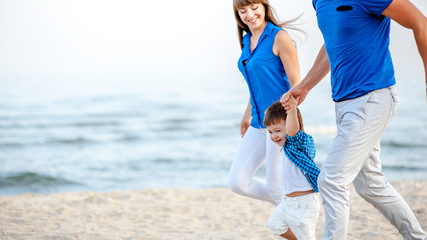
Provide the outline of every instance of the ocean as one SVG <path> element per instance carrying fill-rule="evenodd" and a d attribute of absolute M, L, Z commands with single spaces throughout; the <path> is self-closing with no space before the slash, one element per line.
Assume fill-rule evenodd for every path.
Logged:
<path fill-rule="evenodd" d="M 9 82 L 6 88 L 2 88 L 0 98 L 0 195 L 9 195 L 29 192 L 38 193 L 50 193 L 72 191 L 112 191 L 130 189 L 159 188 L 201 188 L 226 187 L 228 171 L 241 140 L 239 132 L 240 119 L 248 99 L 246 84 L 240 79 L 224 79 L 217 81 L 188 80 L 174 83 L 168 80 L 144 79 L 138 83 L 134 80 L 77 81 L 58 83 L 46 81 L 42 86 L 30 81 L 15 83 Z M 400 93 L 401 102 L 394 118 L 382 139 L 382 153 L 383 169 L 390 181 L 413 179 L 427 179 L 427 112 L 422 82 L 416 78 L 397 85 Z M 334 106 L 331 100 L 328 80 L 324 80 L 310 94 L 301 107 L 307 131 L 314 136 L 317 148 L 316 163 L 321 165 L 328 151 L 335 133 L 334 116 Z M 263 177 L 265 169 L 261 168 L 257 175 Z"/>

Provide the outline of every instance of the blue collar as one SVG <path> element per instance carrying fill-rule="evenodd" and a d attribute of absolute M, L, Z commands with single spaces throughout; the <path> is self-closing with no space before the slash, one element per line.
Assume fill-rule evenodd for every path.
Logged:
<path fill-rule="evenodd" d="M 258 41 L 257 47 L 260 42 L 261 42 L 264 37 L 272 34 L 273 29 L 275 25 L 271 22 L 269 21 L 263 31 L 263 32 L 260 37 Z M 250 30 L 244 37 L 242 41 L 244 46 L 250 44 L 250 40 L 251 34 Z"/>

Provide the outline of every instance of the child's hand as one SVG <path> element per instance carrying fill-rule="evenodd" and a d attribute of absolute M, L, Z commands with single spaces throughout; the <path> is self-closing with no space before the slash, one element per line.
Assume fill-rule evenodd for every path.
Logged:
<path fill-rule="evenodd" d="M 296 110 L 298 105 L 299 99 L 301 97 L 297 97 L 296 99 L 292 96 L 290 96 L 288 100 L 288 101 L 283 104 L 282 104 L 286 111 L 289 111 Z"/>

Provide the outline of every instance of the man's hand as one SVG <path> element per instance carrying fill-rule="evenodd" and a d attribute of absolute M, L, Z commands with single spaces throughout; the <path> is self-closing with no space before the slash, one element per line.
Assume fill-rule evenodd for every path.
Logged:
<path fill-rule="evenodd" d="M 305 99 L 308 93 L 308 91 L 304 89 L 303 89 L 301 85 L 298 85 L 292 88 L 286 93 L 281 97 L 280 101 L 285 108 L 286 110 L 286 108 L 285 104 L 289 101 L 291 97 L 295 98 L 297 102 L 297 106 L 302 103 Z"/>
<path fill-rule="evenodd" d="M 287 102 L 283 103 L 285 104 L 282 103 L 282 105 L 285 109 L 287 111 L 294 111 L 294 110 L 296 111 L 300 97 L 297 97 L 296 99 L 292 96 L 290 96 Z"/>

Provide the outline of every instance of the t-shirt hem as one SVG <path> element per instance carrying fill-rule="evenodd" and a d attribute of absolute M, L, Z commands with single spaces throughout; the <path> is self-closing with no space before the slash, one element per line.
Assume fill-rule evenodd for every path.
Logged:
<path fill-rule="evenodd" d="M 346 97 L 338 98 L 339 99 L 333 98 L 334 103 L 335 102 L 340 102 L 357 98 L 365 95 L 373 91 L 375 91 L 381 89 L 390 87 L 395 85 L 396 84 L 395 80 L 393 83 L 389 84 L 385 85 L 387 86 L 382 86 L 371 90 L 360 92 L 359 94 L 348 96 L 350 97 Z"/>

